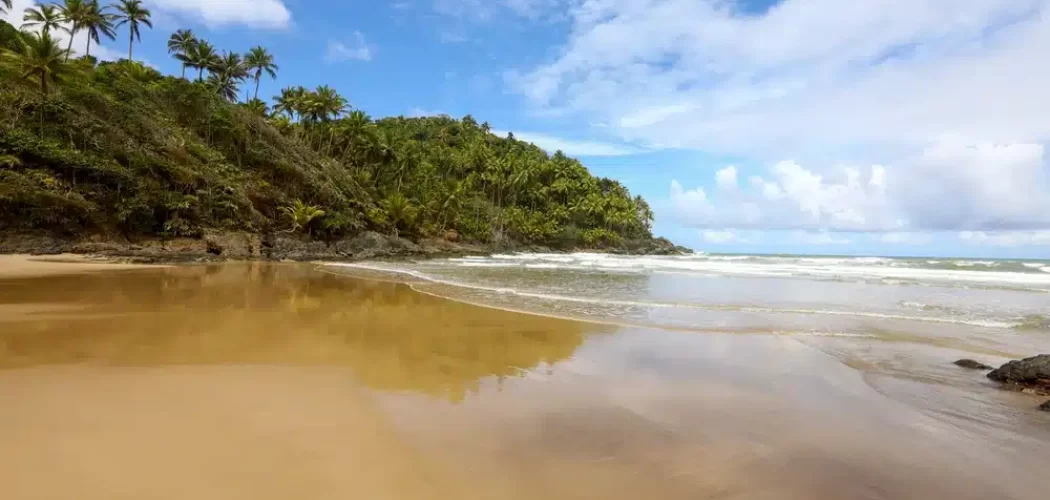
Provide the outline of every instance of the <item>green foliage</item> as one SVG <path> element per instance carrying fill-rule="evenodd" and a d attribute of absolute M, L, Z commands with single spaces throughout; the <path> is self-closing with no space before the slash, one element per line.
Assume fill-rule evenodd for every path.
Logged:
<path fill-rule="evenodd" d="M 23 34 L 20 41 L 21 45 L 16 52 L 6 52 L 7 56 L 12 59 L 22 79 L 35 81 L 43 94 L 47 94 L 50 85 L 56 81 L 67 72 L 68 68 L 64 63 L 66 52 L 47 31 L 42 31 L 38 34 Z"/>
<path fill-rule="evenodd" d="M 325 215 L 325 211 L 318 206 L 313 206 L 307 205 L 301 200 L 297 199 L 291 205 L 287 206 L 281 207 L 281 211 L 287 216 L 291 224 L 290 232 L 301 230 L 310 226 L 311 222 Z"/>
<path fill-rule="evenodd" d="M 617 181 L 592 177 L 579 161 L 510 137 L 498 137 L 472 117 L 374 118 L 355 108 L 332 87 L 287 87 L 274 99 L 272 110 L 259 98 L 236 104 L 241 82 L 276 76 L 277 66 L 267 51 L 257 46 L 244 58 L 234 52 L 221 53 L 189 31 L 178 31 L 168 41 L 168 49 L 185 67 L 197 70 L 196 81 L 167 76 L 131 60 L 97 64 L 90 56 L 66 62 L 66 52 L 42 36 L 21 34 L 0 23 L 0 46 L 16 46 L 0 62 L 0 229 L 42 229 L 58 231 L 118 231 L 128 234 L 198 236 L 208 229 L 303 231 L 317 238 L 337 239 L 369 229 L 412 238 L 449 238 L 470 242 L 518 242 L 563 248 L 624 246 L 651 238 L 652 210 Z M 104 35 L 114 19 L 96 1 L 66 0 L 61 11 L 74 13 L 72 30 Z M 123 2 L 120 19 L 127 21 L 134 0 Z"/>

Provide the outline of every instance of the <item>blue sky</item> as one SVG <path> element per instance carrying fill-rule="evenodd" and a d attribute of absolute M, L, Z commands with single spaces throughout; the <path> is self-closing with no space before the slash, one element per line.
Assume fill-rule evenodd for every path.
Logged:
<path fill-rule="evenodd" d="M 371 115 L 469 114 L 499 130 L 581 158 L 594 173 L 619 179 L 657 209 L 656 233 L 705 251 L 855 254 L 1050 257 L 1050 179 L 1044 146 L 1050 137 L 1050 64 L 1043 51 L 1050 42 L 1050 0 L 621 0 L 405 0 L 388 2 L 355 0 L 145 0 L 154 13 L 155 29 L 145 31 L 135 56 L 171 74 L 180 69 L 165 51 L 165 39 L 177 28 L 190 28 L 222 49 L 242 51 L 261 44 L 273 51 L 281 68 L 277 81 L 264 80 L 260 96 L 273 96 L 282 86 L 330 84 Z M 124 30 L 117 41 L 105 41 L 102 56 L 116 59 L 127 49 Z M 16 12 L 30 0 L 15 0 Z"/>

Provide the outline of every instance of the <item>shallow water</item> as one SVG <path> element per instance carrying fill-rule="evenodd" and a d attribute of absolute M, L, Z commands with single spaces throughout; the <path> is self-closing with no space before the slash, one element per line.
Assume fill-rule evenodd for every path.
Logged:
<path fill-rule="evenodd" d="M 1049 484 L 1050 416 L 1032 410 L 1041 401 L 996 389 L 979 374 L 950 366 L 961 348 L 1005 354 L 1027 342 L 896 333 L 869 337 L 776 334 L 761 324 L 770 319 L 762 312 L 727 311 L 754 317 L 720 333 L 705 333 L 686 315 L 677 329 L 662 329 L 628 316 L 583 322 L 475 306 L 427 294 L 455 294 L 428 280 L 405 284 L 343 277 L 308 265 L 240 264 L 0 280 L 0 498 L 367 498 L 514 499 L 537 498 L 886 498 L 1044 498 Z M 631 276 L 610 278 L 601 293 L 641 286 Z M 496 305 L 491 295 L 453 297 Z M 514 298 L 501 305 L 528 310 Z M 1019 337 L 1033 333 L 999 328 Z"/>

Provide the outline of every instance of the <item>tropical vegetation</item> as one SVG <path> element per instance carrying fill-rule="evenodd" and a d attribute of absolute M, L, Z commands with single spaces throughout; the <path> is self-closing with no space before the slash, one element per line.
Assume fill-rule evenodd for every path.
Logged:
<path fill-rule="evenodd" d="M 339 239 L 369 230 L 415 239 L 439 237 L 481 243 L 509 241 L 563 248 L 619 246 L 651 240 L 652 212 L 648 204 L 617 181 L 592 176 L 580 162 L 560 152 L 550 154 L 533 144 L 493 134 L 488 125 L 468 116 L 458 119 L 447 116 L 372 118 L 332 87 L 285 86 L 269 103 L 259 98 L 262 79 L 277 79 L 279 67 L 273 54 L 261 46 L 244 53 L 219 50 L 187 29 L 174 32 L 166 48 L 182 67 L 181 76 L 170 76 L 130 59 L 142 28 L 153 28 L 149 13 L 138 0 L 121 0 L 116 7 L 100 5 L 97 0 L 65 0 L 64 5 L 38 7 L 25 31 L 0 23 L 0 230 L 200 237 L 207 230 L 300 233 L 302 238 Z M 101 63 L 88 55 L 71 59 L 72 45 L 63 46 L 53 34 L 87 33 L 88 43 L 116 38 L 118 30 L 127 30 L 128 60 Z"/>

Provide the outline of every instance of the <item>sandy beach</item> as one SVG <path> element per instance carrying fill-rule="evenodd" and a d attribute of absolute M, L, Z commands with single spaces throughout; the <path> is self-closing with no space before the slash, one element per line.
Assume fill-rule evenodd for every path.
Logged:
<path fill-rule="evenodd" d="M 365 280 L 319 272 L 314 265 L 259 263 L 153 268 L 6 257 L 0 265 L 0 497 L 14 500 L 47 498 L 128 499 L 430 498 L 445 499 L 605 498 L 892 499 L 1043 498 L 1049 484 L 1043 473 L 1050 436 L 1039 417 L 1018 411 L 1011 419 L 963 428 L 925 409 L 879 393 L 866 375 L 792 338 L 762 335 L 706 335 L 577 322 L 469 305 L 415 292 L 403 284 Z M 997 401 L 1021 409 L 1006 392 Z"/>

